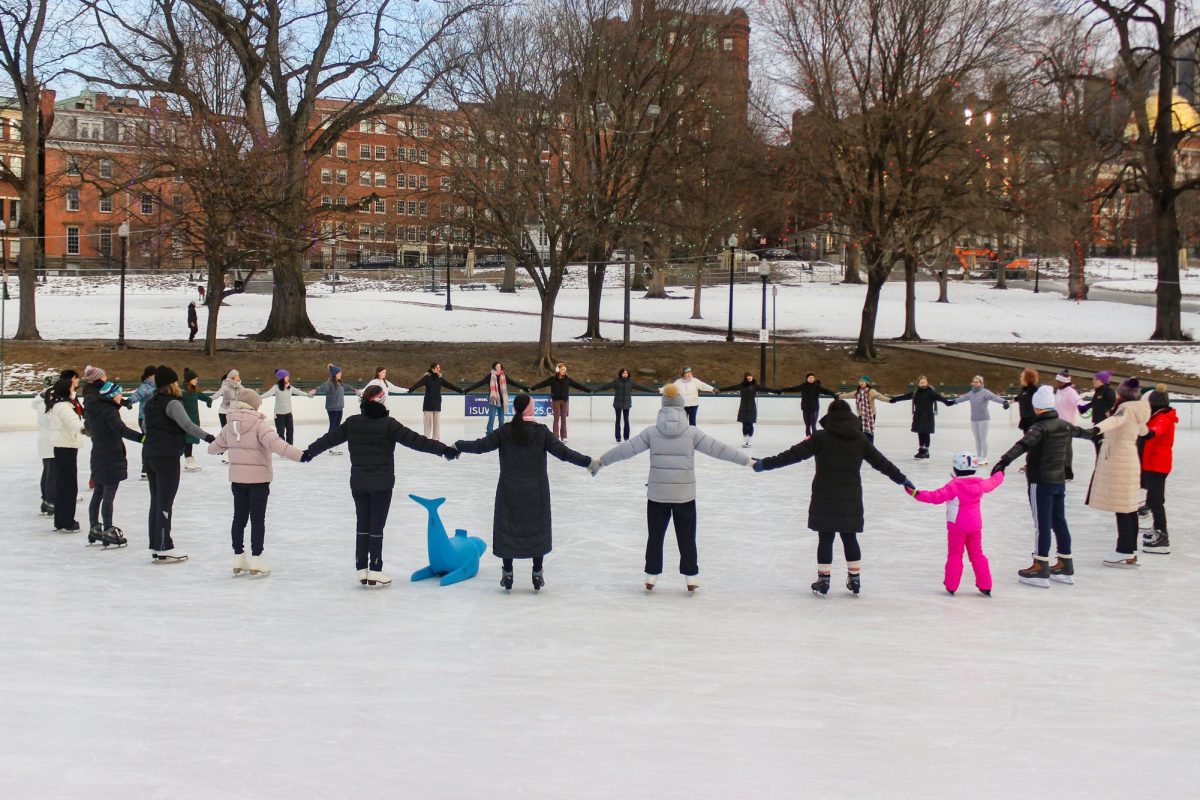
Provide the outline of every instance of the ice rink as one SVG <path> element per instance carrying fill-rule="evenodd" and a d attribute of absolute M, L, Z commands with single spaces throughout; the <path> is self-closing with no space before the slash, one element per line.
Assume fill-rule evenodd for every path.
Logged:
<path fill-rule="evenodd" d="M 606 468 L 597 476 L 556 461 L 551 468 L 556 538 L 540 596 L 530 591 L 528 562 L 518 563 L 516 591 L 498 589 L 499 562 L 488 553 L 477 578 L 453 587 L 407 581 L 425 563 L 425 514 L 407 495 L 448 496 L 442 519 L 489 541 L 496 455 L 449 462 L 399 449 L 397 487 L 383 552 L 392 587 L 366 591 L 355 582 L 348 456 L 323 455 L 309 465 L 276 462 L 265 552 L 275 573 L 266 578 L 231 577 L 228 529 L 232 505 L 225 470 L 216 457 L 201 454 L 202 472 L 185 475 L 175 508 L 175 543 L 192 557 L 181 565 L 151 565 L 146 548 L 147 484 L 137 481 L 138 446 L 130 446 L 133 475 L 117 495 L 117 518 L 132 546 L 107 552 L 85 546 L 86 535 L 57 535 L 37 510 L 38 464 L 33 431 L 0 432 L 0 461 L 8 544 L 0 563 L 0 796 L 7 798 L 305 798 L 385 797 L 704 798 L 1189 798 L 1200 779 L 1200 590 L 1196 539 L 1200 437 L 1181 427 L 1168 492 L 1174 550 L 1170 556 L 1143 555 L 1139 570 L 1105 569 L 1099 561 L 1115 544 L 1114 517 L 1083 508 L 1092 448 L 1078 445 L 1068 513 L 1075 539 L 1076 585 L 1037 589 L 1018 584 L 1015 571 L 1029 564 L 1030 521 L 1020 472 L 984 501 L 984 544 L 997 581 L 992 599 L 974 592 L 969 565 L 957 597 L 943 591 L 944 510 L 913 502 L 902 490 L 868 469 L 862 597 L 847 593 L 839 547 L 830 598 L 813 597 L 816 537 L 805 528 L 811 463 L 765 474 L 699 457 L 701 590 L 686 594 L 669 537 L 664 578 L 651 596 L 642 589 L 646 458 Z M 915 438 L 899 421 L 880 431 L 879 446 L 923 489 L 944 484 L 951 454 L 970 445 L 964 412 L 939 423 L 930 462 L 914 462 Z M 609 422 L 572 421 L 570 446 L 597 456 L 613 444 Z M 771 455 L 801 438 L 795 425 L 762 425 L 752 454 Z M 740 442 L 738 426 L 701 410 L 701 426 L 731 444 Z M 482 422 L 446 419 L 444 439 L 482 435 Z M 993 459 L 1017 436 L 1004 421 L 992 427 Z M 303 447 L 320 431 L 304 423 L 295 437 Z M 81 488 L 87 481 L 87 447 L 80 454 Z"/>

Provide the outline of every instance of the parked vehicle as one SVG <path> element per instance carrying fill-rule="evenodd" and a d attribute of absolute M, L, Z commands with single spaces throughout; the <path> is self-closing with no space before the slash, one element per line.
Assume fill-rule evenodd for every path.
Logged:
<path fill-rule="evenodd" d="M 797 257 L 794 252 L 786 248 L 769 248 L 761 251 L 761 258 L 768 260 L 795 260 Z"/>

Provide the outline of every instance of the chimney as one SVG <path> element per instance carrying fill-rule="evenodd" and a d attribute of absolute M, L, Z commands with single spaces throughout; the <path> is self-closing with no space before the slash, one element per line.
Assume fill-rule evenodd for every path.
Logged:
<path fill-rule="evenodd" d="M 56 91 L 51 89 L 43 89 L 40 94 L 39 101 L 40 113 L 42 120 L 42 127 L 43 131 L 48 133 L 51 129 L 54 119 L 55 113 Z"/>
<path fill-rule="evenodd" d="M 109 99 L 107 93 L 99 92 L 94 95 L 94 110 L 99 111 L 106 111 L 107 109 Z"/>
<path fill-rule="evenodd" d="M 167 106 L 165 98 L 159 95 L 153 95 L 150 100 L 150 110 L 157 112 L 164 112 L 167 110 Z"/>

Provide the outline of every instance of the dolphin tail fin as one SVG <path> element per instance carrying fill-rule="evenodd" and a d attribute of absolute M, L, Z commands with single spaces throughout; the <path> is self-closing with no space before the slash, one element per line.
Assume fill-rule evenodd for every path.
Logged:
<path fill-rule="evenodd" d="M 414 494 L 409 494 L 410 499 L 423 506 L 427 511 L 434 512 L 447 500 L 444 497 L 431 499 L 418 496 Z"/>

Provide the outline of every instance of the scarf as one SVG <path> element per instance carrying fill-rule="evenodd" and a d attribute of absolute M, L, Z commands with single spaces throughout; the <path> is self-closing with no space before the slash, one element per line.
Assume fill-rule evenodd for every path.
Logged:
<path fill-rule="evenodd" d="M 856 408 L 863 432 L 873 433 L 874 429 L 874 416 L 871 412 L 870 391 L 870 387 L 857 389 L 855 394 Z"/>
<path fill-rule="evenodd" d="M 506 377 L 504 373 L 491 372 L 489 386 L 489 404 L 499 406 L 503 405 L 507 395 Z"/>

